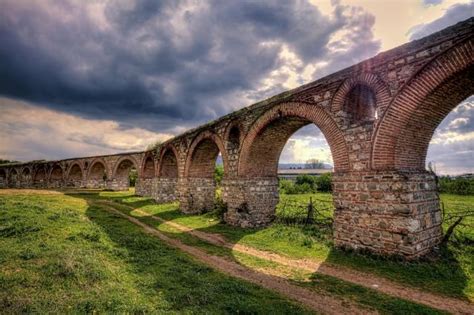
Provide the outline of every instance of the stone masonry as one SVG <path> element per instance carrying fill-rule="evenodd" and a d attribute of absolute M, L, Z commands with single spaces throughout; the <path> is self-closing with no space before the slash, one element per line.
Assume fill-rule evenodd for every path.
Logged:
<path fill-rule="evenodd" d="M 403 255 L 408 258 L 415 258 L 428 252 L 439 243 L 441 236 L 441 217 L 435 177 L 425 169 L 426 154 L 432 134 L 444 117 L 463 100 L 474 93 L 474 17 L 434 34 L 379 54 L 374 57 L 323 78 L 242 109 L 173 138 L 151 151 L 0 166 L 0 187 L 22 187 L 45 188 L 82 187 L 120 190 L 128 188 L 128 172 L 135 167 L 139 176 L 136 186 L 136 194 L 152 197 L 159 202 L 179 201 L 182 212 L 198 213 L 212 209 L 215 195 L 214 170 L 216 158 L 220 153 L 224 166 L 224 178 L 222 182 L 222 197 L 228 208 L 223 219 L 229 224 L 246 227 L 264 226 L 272 222 L 279 198 L 277 172 L 279 156 L 289 137 L 300 128 L 308 124 L 315 124 L 327 139 L 334 161 L 333 193 L 335 210 L 334 219 L 334 241 L 337 246 L 369 250 L 377 253 Z"/>

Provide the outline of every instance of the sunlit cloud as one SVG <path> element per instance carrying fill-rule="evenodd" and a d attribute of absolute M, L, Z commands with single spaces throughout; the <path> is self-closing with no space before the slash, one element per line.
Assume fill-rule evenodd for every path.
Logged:
<path fill-rule="evenodd" d="M 26 102 L 0 98 L 0 157 L 19 160 L 44 159 L 56 159 L 72 157 L 117 153 L 118 152 L 144 150 L 148 144 L 169 139 L 172 135 L 152 132 L 137 127 L 125 128 L 115 121 L 107 120 L 91 120 L 47 109 L 39 108 Z"/>

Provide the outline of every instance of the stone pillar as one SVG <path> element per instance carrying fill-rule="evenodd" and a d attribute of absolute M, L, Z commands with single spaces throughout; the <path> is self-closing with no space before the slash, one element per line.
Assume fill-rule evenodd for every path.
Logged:
<path fill-rule="evenodd" d="M 158 203 L 164 203 L 176 201 L 178 198 L 178 178 L 161 178 L 157 177 L 152 179 L 151 180 L 151 187 L 150 196 L 155 199 Z"/>
<path fill-rule="evenodd" d="M 144 178 L 138 177 L 135 186 L 135 194 L 141 196 L 147 197 L 151 197 L 152 196 L 153 186 L 155 178 Z"/>
<path fill-rule="evenodd" d="M 224 179 L 222 182 L 222 194 L 223 200 L 227 205 L 227 211 L 224 216 L 225 222 L 231 225 L 243 227 L 255 227 L 266 226 L 274 220 L 275 216 L 275 210 L 279 200 L 278 187 L 278 177 L 270 178 L 233 179 Z"/>
<path fill-rule="evenodd" d="M 107 189 L 110 189 L 116 191 L 127 191 L 129 188 L 129 178 L 127 177 L 118 177 L 107 181 Z"/>
<path fill-rule="evenodd" d="M 202 213 L 210 211 L 214 208 L 216 186 L 214 178 L 200 178 L 191 177 L 180 179 L 179 195 L 180 205 L 180 210 L 184 213 Z"/>
<path fill-rule="evenodd" d="M 387 254 L 402 255 L 408 258 L 415 258 L 427 253 L 440 242 L 442 234 L 441 225 L 441 215 L 435 177 L 429 172 L 372 171 L 367 172 L 338 173 L 333 176 L 333 193 L 335 209 L 334 218 L 334 239 L 337 246 L 358 249 L 364 249 L 381 254 Z"/>

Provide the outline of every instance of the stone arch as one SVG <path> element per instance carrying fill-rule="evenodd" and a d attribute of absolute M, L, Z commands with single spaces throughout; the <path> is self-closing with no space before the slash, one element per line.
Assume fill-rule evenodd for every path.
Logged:
<path fill-rule="evenodd" d="M 45 166 L 41 166 L 37 168 L 34 174 L 33 180 L 33 184 L 35 185 L 42 186 L 46 184 L 47 180 L 47 172 Z"/>
<path fill-rule="evenodd" d="M 204 131 L 197 136 L 193 141 L 188 151 L 185 167 L 185 177 L 213 178 L 215 166 L 215 162 L 220 151 L 222 156 L 224 167 L 224 174 L 228 174 L 228 159 L 224 144 L 221 138 L 214 133 L 208 131 Z"/>
<path fill-rule="evenodd" d="M 76 187 L 80 187 L 82 184 L 83 177 L 84 171 L 80 163 L 76 162 L 71 164 L 67 173 L 67 178 L 68 184 L 69 184 Z"/>
<path fill-rule="evenodd" d="M 108 176 L 105 161 L 101 159 L 98 159 L 91 162 L 90 165 L 89 171 L 87 177 L 88 180 L 95 180 L 102 181 L 106 180 Z"/>
<path fill-rule="evenodd" d="M 331 107 L 331 112 L 336 113 L 346 109 L 347 107 L 347 101 L 349 94 L 359 87 L 364 87 L 369 89 L 373 92 L 375 100 L 375 106 L 374 111 L 375 116 L 380 117 L 382 112 L 388 105 L 391 98 L 389 90 L 385 82 L 376 75 L 371 73 L 366 72 L 345 80 L 338 89 L 332 100 Z"/>
<path fill-rule="evenodd" d="M 136 168 L 134 169 L 138 170 L 137 164 L 138 166 L 138 164 L 134 158 L 130 156 L 124 156 L 119 159 L 115 164 L 113 175 L 114 178 L 128 177 L 129 176 L 129 172 L 131 168 Z"/>
<path fill-rule="evenodd" d="M 179 161 L 178 157 L 179 157 L 178 153 L 176 149 L 172 144 L 168 144 L 162 149 L 159 162 L 158 172 L 158 176 L 164 178 L 178 178 L 179 170 Z"/>
<path fill-rule="evenodd" d="M 22 169 L 21 176 L 22 179 L 21 179 L 25 186 L 28 186 L 32 181 L 32 171 L 30 167 L 26 166 Z"/>
<path fill-rule="evenodd" d="M 7 185 L 7 174 L 5 170 L 6 169 L 0 169 L 0 188 L 6 187 Z"/>
<path fill-rule="evenodd" d="M 137 161 L 131 156 L 123 156 L 116 162 L 112 178 L 113 182 L 113 188 L 120 190 L 127 190 L 130 186 L 130 172 L 133 168 L 138 172 Z"/>
<path fill-rule="evenodd" d="M 59 164 L 55 164 L 51 169 L 49 177 L 49 181 L 52 186 L 55 187 L 61 187 L 63 183 L 64 177 L 64 172 L 62 168 Z"/>
<path fill-rule="evenodd" d="M 238 173 L 240 176 L 249 177 L 275 177 L 277 173 L 278 161 L 282 150 L 285 144 L 291 135 L 303 126 L 313 123 L 319 128 L 327 140 L 333 157 L 335 172 L 346 171 L 350 169 L 349 160 L 345 140 L 342 132 L 339 128 L 336 123 L 324 109 L 305 103 L 284 103 L 274 107 L 261 116 L 252 126 L 244 140 L 241 149 Z"/>
<path fill-rule="evenodd" d="M 140 173 L 140 177 L 143 178 L 148 178 L 146 179 L 152 178 L 156 176 L 156 172 L 155 161 L 153 154 L 149 153 L 144 157 Z"/>
<path fill-rule="evenodd" d="M 424 170 L 427 151 L 430 140 L 436 128 L 455 106 L 474 93 L 474 40 L 471 38 L 436 57 L 413 76 L 405 85 L 391 103 L 374 133 L 372 153 L 372 165 L 373 169 Z"/>
<path fill-rule="evenodd" d="M 243 140 L 243 135 L 244 135 L 242 126 L 237 122 L 235 121 L 230 123 L 229 124 L 226 129 L 225 133 L 224 138 L 225 143 L 228 150 L 235 150 L 240 148 L 240 145 Z"/>
<path fill-rule="evenodd" d="M 10 168 L 9 172 L 8 173 L 8 183 L 10 187 L 18 187 L 20 183 L 20 174 L 16 168 Z"/>

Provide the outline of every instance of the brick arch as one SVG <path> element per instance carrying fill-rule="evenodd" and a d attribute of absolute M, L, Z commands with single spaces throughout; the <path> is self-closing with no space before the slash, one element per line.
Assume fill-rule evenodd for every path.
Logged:
<path fill-rule="evenodd" d="M 112 175 L 113 178 L 120 177 L 128 177 L 129 175 L 130 170 L 133 166 L 138 172 L 138 165 L 139 165 L 136 160 L 136 159 L 131 156 L 122 156 L 115 164 L 114 169 Z"/>
<path fill-rule="evenodd" d="M 47 181 L 47 172 L 45 166 L 43 165 L 36 169 L 34 173 L 33 180 L 34 183 L 39 183 Z"/>
<path fill-rule="evenodd" d="M 462 101 L 474 93 L 474 42 L 472 38 L 439 55 L 414 75 L 405 85 L 389 106 L 383 118 L 374 133 L 372 152 L 372 165 L 374 169 L 424 170 L 426 156 L 430 140 L 436 128 L 452 109 Z"/>
<path fill-rule="evenodd" d="M 242 125 L 237 121 L 235 120 L 230 122 L 227 126 L 225 130 L 224 137 L 224 141 L 228 149 L 232 149 L 235 147 L 239 148 L 244 138 L 244 130 Z M 236 136 L 235 131 L 239 132 Z"/>
<path fill-rule="evenodd" d="M 28 184 L 29 183 L 32 181 L 32 175 L 33 173 L 31 167 L 27 166 L 25 166 L 24 168 L 23 166 L 21 173 L 21 177 L 24 182 Z"/>
<path fill-rule="evenodd" d="M 64 179 L 64 171 L 62 167 L 58 164 L 54 164 L 51 168 L 51 170 L 49 173 L 49 179 L 52 181 L 59 181 Z"/>
<path fill-rule="evenodd" d="M 84 169 L 80 162 L 73 162 L 75 163 L 71 163 L 66 176 L 67 180 L 82 180 L 83 175 L 84 173 Z M 80 171 L 80 175 L 78 177 L 77 175 Z"/>
<path fill-rule="evenodd" d="M 180 165 L 178 152 L 174 145 L 170 144 L 166 144 L 161 150 L 157 173 L 159 177 L 170 178 L 177 178 L 179 173 L 179 167 Z"/>
<path fill-rule="evenodd" d="M 217 135 L 209 131 L 204 131 L 195 138 L 191 144 L 188 150 L 186 159 L 184 177 L 199 177 L 208 178 L 213 177 L 214 173 L 216 159 L 220 151 L 222 156 L 224 167 L 224 174 L 228 175 L 228 156 L 222 139 Z"/>
<path fill-rule="evenodd" d="M 241 149 L 238 174 L 242 176 L 246 176 L 250 177 L 255 176 L 274 176 L 277 172 L 278 162 L 282 149 L 291 135 L 303 126 L 313 123 L 319 128 L 327 140 L 333 157 L 335 172 L 349 170 L 350 165 L 345 140 L 342 132 L 339 128 L 336 123 L 325 110 L 320 107 L 304 103 L 284 103 L 274 107 L 262 115 L 252 126 L 244 140 Z"/>
<path fill-rule="evenodd" d="M 152 152 L 147 152 L 149 153 L 146 153 L 143 159 L 142 165 L 141 165 L 139 177 L 144 178 L 152 178 L 156 176 L 157 172 L 156 161 Z"/>
<path fill-rule="evenodd" d="M 344 104 L 346 100 L 347 95 L 351 92 L 352 89 L 359 85 L 366 86 L 370 88 L 374 92 L 376 101 L 376 109 L 379 116 L 382 110 L 387 107 L 391 99 L 389 90 L 385 82 L 380 78 L 376 75 L 368 72 L 366 72 L 345 80 L 338 89 L 333 98 L 331 104 L 331 111 L 334 113 L 338 112 L 344 109 Z"/>
<path fill-rule="evenodd" d="M 18 185 L 20 182 L 20 172 L 15 168 L 10 168 L 9 172 L 8 173 L 8 182 L 10 186 L 18 186 Z"/>
<path fill-rule="evenodd" d="M 108 174 L 106 164 L 104 160 L 102 159 L 94 159 L 90 164 L 90 166 L 87 175 L 87 180 L 103 180 L 103 178 L 104 172 L 108 177 Z"/>

